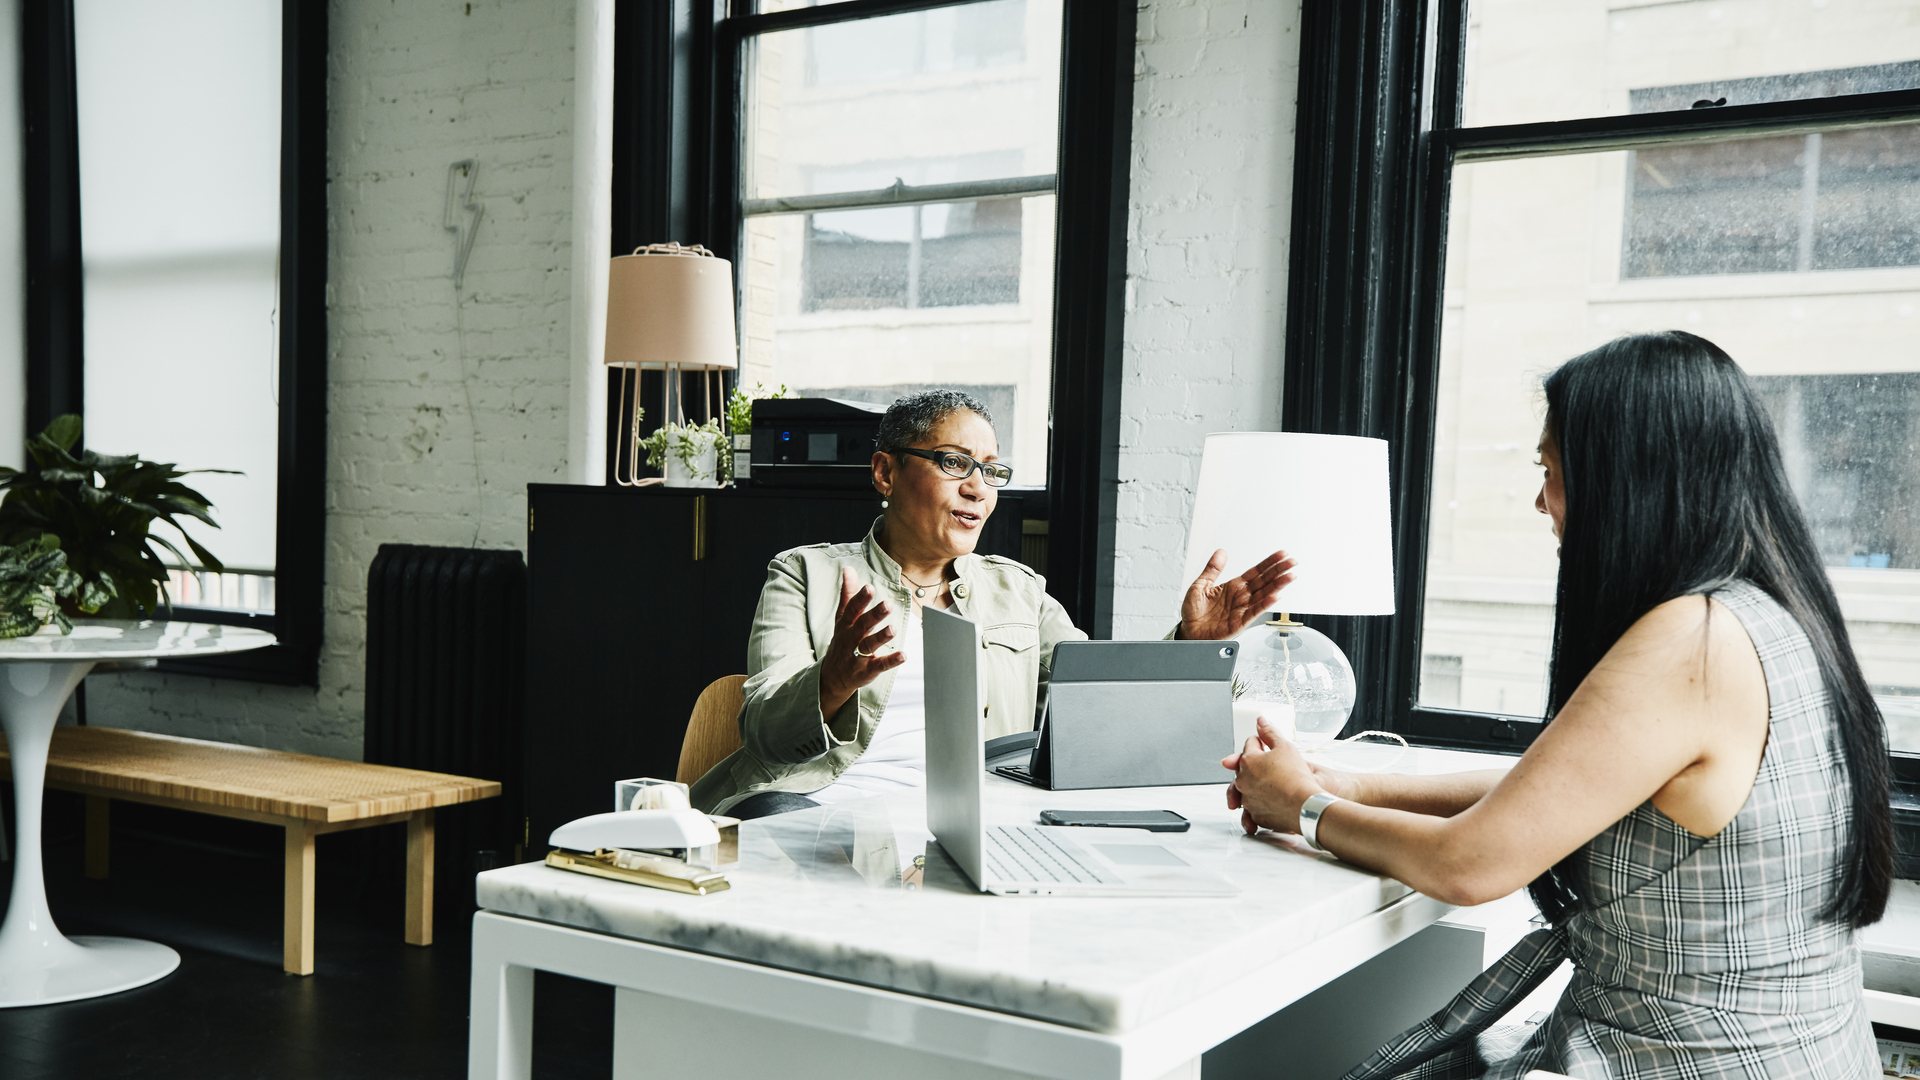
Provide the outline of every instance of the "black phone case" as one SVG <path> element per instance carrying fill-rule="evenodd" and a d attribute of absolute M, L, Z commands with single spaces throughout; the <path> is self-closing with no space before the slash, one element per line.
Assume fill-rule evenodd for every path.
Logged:
<path fill-rule="evenodd" d="M 1174 820 L 1167 820 L 1151 823 L 1141 823 L 1103 819 L 1101 811 L 1059 811 L 1043 810 L 1040 814 L 1041 822 L 1051 826 L 1135 828 L 1156 832 L 1186 832 L 1190 827 L 1190 821 L 1171 811 L 1160 811 L 1173 816 Z"/>

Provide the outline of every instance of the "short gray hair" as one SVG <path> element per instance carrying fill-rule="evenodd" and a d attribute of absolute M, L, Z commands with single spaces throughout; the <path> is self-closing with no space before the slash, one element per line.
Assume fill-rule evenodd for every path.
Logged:
<path fill-rule="evenodd" d="M 922 392 L 898 399 L 890 405 L 881 419 L 875 439 L 876 449 L 882 452 L 891 452 L 914 445 L 926 437 L 935 425 L 953 413 L 964 410 L 977 414 L 991 426 L 994 420 L 984 402 L 964 392 L 948 389 L 937 389 Z"/>

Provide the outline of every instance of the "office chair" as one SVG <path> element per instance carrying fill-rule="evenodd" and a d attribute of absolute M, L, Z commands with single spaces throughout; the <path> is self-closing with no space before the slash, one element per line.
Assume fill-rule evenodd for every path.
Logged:
<path fill-rule="evenodd" d="M 716 680 L 703 690 L 694 707 L 685 734 L 677 768 L 676 781 L 689 785 L 701 778 L 706 772 L 742 746 L 738 726 L 738 716 L 742 706 L 745 675 L 730 675 Z"/>

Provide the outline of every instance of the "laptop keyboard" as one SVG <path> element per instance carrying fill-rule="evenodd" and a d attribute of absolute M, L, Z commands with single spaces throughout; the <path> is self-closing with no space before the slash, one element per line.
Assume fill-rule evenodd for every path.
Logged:
<path fill-rule="evenodd" d="M 989 827 L 985 854 L 988 875 L 1003 882 L 1042 882 L 1120 884 L 1120 879 L 1079 858 L 1074 847 L 1060 843 L 1043 827 Z"/>

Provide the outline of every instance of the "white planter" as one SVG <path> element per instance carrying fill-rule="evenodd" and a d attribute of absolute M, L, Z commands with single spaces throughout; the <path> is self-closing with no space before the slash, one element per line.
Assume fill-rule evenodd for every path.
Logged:
<path fill-rule="evenodd" d="M 678 437 L 693 443 L 696 448 L 692 458 L 693 466 L 689 467 L 676 446 L 667 453 L 663 472 L 664 486 L 687 488 L 719 488 L 718 469 L 718 456 L 720 448 L 720 436 L 706 431 Z"/>

